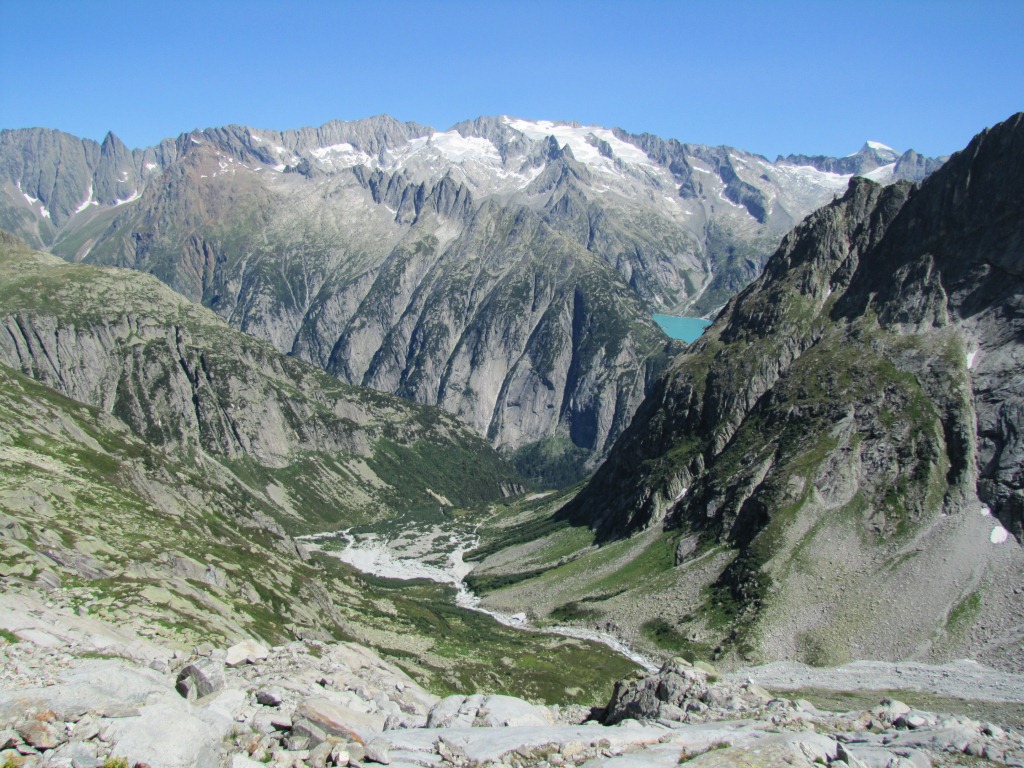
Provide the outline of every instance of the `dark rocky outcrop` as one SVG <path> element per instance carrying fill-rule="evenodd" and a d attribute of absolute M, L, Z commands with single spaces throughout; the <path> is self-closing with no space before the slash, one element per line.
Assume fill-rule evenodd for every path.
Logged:
<path fill-rule="evenodd" d="M 725 545 L 738 553 L 712 586 L 710 595 L 733 606 L 734 625 L 756 626 L 768 655 L 798 652 L 817 662 L 844 658 L 852 644 L 890 654 L 972 640 L 1008 665 L 1021 662 L 1007 645 L 1023 606 L 1010 585 L 1021 567 L 1015 543 L 999 550 L 1008 532 L 1021 541 L 1024 457 L 1020 442 L 1024 396 L 1019 375 L 1024 348 L 1024 185 L 1024 116 L 1018 115 L 980 135 L 917 188 L 902 182 L 887 188 L 856 177 L 843 197 L 812 215 L 785 239 L 760 278 L 729 303 L 703 338 L 674 360 L 588 487 L 560 513 L 563 518 L 592 526 L 605 541 L 654 525 L 695 535 L 708 546 Z M 857 621 L 882 621 L 848 589 L 853 582 L 895 600 L 901 567 L 915 579 L 913 615 L 928 631 L 891 616 L 874 629 L 852 628 Z M 961 626 L 964 599 L 1007 635 L 998 641 Z M 676 556 L 680 564 L 702 552 L 688 536 Z M 810 583 L 828 574 L 833 585 L 809 594 Z"/>

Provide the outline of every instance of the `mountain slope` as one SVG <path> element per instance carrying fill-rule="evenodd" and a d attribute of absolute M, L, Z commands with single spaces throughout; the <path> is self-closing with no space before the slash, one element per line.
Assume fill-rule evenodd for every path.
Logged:
<path fill-rule="evenodd" d="M 434 491 L 464 506 L 501 497 L 503 482 L 510 489 L 516 478 L 484 441 L 436 410 L 342 384 L 305 363 L 281 355 L 266 344 L 229 328 L 209 311 L 193 305 L 152 278 L 123 270 L 74 265 L 12 245 L 3 245 L 0 260 L 0 361 L 71 397 L 114 415 L 156 450 L 219 464 L 225 473 L 256 490 L 291 530 L 302 532 L 333 529 L 390 514 L 397 506 L 436 505 L 422 480 L 430 476 Z M 459 469 L 472 464 L 473 474 Z"/>
<path fill-rule="evenodd" d="M 471 518 L 514 488 L 517 477 L 485 441 L 442 412 L 369 390 L 355 389 L 224 324 L 214 314 L 183 299 L 151 277 L 123 270 L 68 264 L 0 234 L 0 585 L 4 591 L 46 597 L 73 612 L 111 622 L 166 647 L 190 649 L 202 640 L 224 645 L 250 635 L 266 641 L 347 639 L 373 646 L 438 692 L 487 690 L 567 703 L 579 695 L 595 703 L 606 696 L 611 680 L 634 668 L 630 661 L 601 646 L 511 630 L 480 614 L 454 607 L 451 587 L 365 577 L 324 552 L 310 552 L 293 534 L 347 528 L 400 515 Z M 536 659 L 530 670 L 514 669 L 501 660 L 524 656 Z"/>
<path fill-rule="evenodd" d="M 351 382 L 402 395 L 455 413 L 502 449 L 599 456 L 621 432 L 663 365 L 666 342 L 650 318 L 651 311 L 709 312 L 755 277 L 783 232 L 843 188 L 853 169 L 825 170 L 792 158 L 775 162 L 726 147 L 707 147 L 577 124 L 480 117 L 443 132 L 381 117 L 281 133 L 235 126 L 190 133 L 151 149 L 129 153 L 111 136 L 100 146 L 55 132 L 5 131 L 0 137 L 0 194 L 4 220 L 20 234 L 70 260 L 129 267 L 152 273 L 185 296 L 207 305 L 234 325 Z M 864 157 L 855 172 L 876 168 L 880 160 Z"/>
<path fill-rule="evenodd" d="M 1021 298 L 1024 293 L 1024 118 L 1020 114 L 980 135 L 918 188 L 904 183 L 885 188 L 856 178 L 842 198 L 815 213 L 789 235 L 757 281 L 732 300 L 706 335 L 673 361 L 589 485 L 559 513 L 560 519 L 593 527 L 599 541 L 612 542 L 642 530 L 631 549 L 669 547 L 675 554 L 612 595 L 589 586 L 576 592 L 590 610 L 645 628 L 650 634 L 730 655 L 835 663 L 847 658 L 976 655 L 1020 669 L 1024 603 L 1017 588 L 1024 563 L 1021 553 Z M 654 598 L 640 598 L 645 579 Z M 558 568 L 541 578 L 558 581 Z M 515 602 L 511 593 L 494 601 Z"/>

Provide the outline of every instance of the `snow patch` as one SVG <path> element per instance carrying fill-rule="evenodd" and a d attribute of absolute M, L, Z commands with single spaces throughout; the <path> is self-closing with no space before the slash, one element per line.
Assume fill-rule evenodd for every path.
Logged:
<path fill-rule="evenodd" d="M 865 145 L 871 149 L 876 151 L 880 151 L 897 152 L 892 148 L 879 142 L 868 140 Z"/>
<path fill-rule="evenodd" d="M 17 180 L 16 184 L 18 191 L 22 193 L 22 194 L 30 206 L 38 202 L 38 199 L 31 196 L 23 191 L 21 187 L 20 180 Z"/>
<path fill-rule="evenodd" d="M 967 354 L 966 359 L 967 369 L 973 369 L 975 360 L 978 352 L 977 350 L 973 350 Z"/>
<path fill-rule="evenodd" d="M 642 149 L 617 137 L 613 131 L 597 126 L 584 126 L 546 121 L 530 121 L 504 116 L 502 122 L 532 140 L 542 140 L 553 135 L 561 148 L 569 146 L 575 158 L 582 163 L 616 175 L 622 175 L 615 167 L 615 158 L 630 165 L 643 166 L 652 169 L 658 168 Z M 607 143 L 611 149 L 613 158 L 607 158 L 591 143 L 594 138 Z"/>
<path fill-rule="evenodd" d="M 123 199 L 116 199 L 112 207 L 117 207 L 125 204 L 133 202 L 141 197 L 141 191 L 135 190 L 131 196 L 127 198 Z"/>
<path fill-rule="evenodd" d="M 453 162 L 461 164 L 470 161 L 474 161 L 490 165 L 501 165 L 501 158 L 496 148 L 490 140 L 480 137 L 464 137 L 455 130 L 435 134 L 428 139 L 428 143 L 433 145 L 444 157 Z"/>
<path fill-rule="evenodd" d="M 853 174 L 838 174 L 819 170 L 812 166 L 800 166 L 781 163 L 775 166 L 775 171 L 788 177 L 799 184 L 821 186 L 837 189 L 846 189 Z"/>
<path fill-rule="evenodd" d="M 41 205 L 40 208 L 40 214 L 45 218 L 50 219 L 51 217 L 50 213 L 46 207 Z"/>
<path fill-rule="evenodd" d="M 980 512 L 982 516 L 991 516 L 991 510 L 986 504 L 982 504 L 980 508 Z"/>
<path fill-rule="evenodd" d="M 90 182 L 88 193 L 86 198 L 78 208 L 74 212 L 75 216 L 83 211 L 91 205 L 98 205 L 98 203 L 93 200 L 94 194 L 94 189 L 92 184 Z"/>
<path fill-rule="evenodd" d="M 865 178 L 878 182 L 888 181 L 892 176 L 895 168 L 896 163 L 894 162 L 877 168 L 861 175 Z"/>
<path fill-rule="evenodd" d="M 990 536 L 990 540 L 992 544 L 1001 544 L 1008 540 L 1008 532 L 1002 525 L 998 525 L 992 529 Z"/>
<path fill-rule="evenodd" d="M 144 167 L 147 171 L 151 171 L 158 167 L 156 163 L 146 163 Z"/>
<path fill-rule="evenodd" d="M 325 147 L 312 149 L 309 153 L 320 162 L 334 169 L 342 169 L 360 165 L 373 166 L 373 158 L 367 154 L 359 151 L 350 143 L 346 142 Z"/>

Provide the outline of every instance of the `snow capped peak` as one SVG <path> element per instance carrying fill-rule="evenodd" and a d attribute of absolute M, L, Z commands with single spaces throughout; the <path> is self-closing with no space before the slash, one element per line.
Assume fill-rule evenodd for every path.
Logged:
<path fill-rule="evenodd" d="M 613 131 L 599 126 L 583 126 L 577 123 L 570 123 L 546 121 L 533 121 L 503 116 L 502 120 L 505 124 L 532 140 L 542 140 L 553 135 L 561 148 L 569 146 L 575 159 L 588 165 L 619 174 L 614 168 L 614 160 L 618 159 L 630 165 L 653 168 L 654 164 L 642 149 L 617 137 Z M 600 147 L 602 142 L 610 151 L 611 157 L 603 154 Z"/>
<path fill-rule="evenodd" d="M 879 142 L 871 141 L 870 140 L 865 142 L 865 146 L 869 149 L 881 152 L 897 152 L 892 148 Z"/>

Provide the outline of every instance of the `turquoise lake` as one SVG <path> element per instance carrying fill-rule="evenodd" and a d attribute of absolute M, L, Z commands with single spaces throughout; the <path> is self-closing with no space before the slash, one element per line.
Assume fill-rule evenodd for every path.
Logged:
<path fill-rule="evenodd" d="M 669 337 L 681 340 L 689 344 L 699 338 L 707 327 L 711 325 L 711 321 L 701 318 L 682 317 L 659 314 L 651 315 L 655 321 Z"/>

